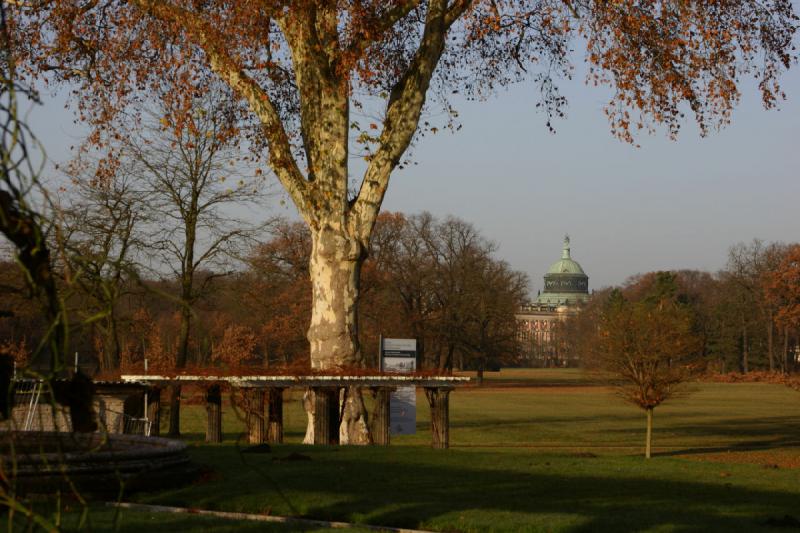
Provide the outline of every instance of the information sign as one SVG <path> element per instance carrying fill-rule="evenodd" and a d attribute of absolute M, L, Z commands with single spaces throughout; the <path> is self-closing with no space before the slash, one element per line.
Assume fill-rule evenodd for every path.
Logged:
<path fill-rule="evenodd" d="M 390 435 L 401 435 L 414 434 L 416 430 L 416 386 L 401 386 L 391 394 L 390 405 Z M 381 354 L 381 369 L 386 372 L 410 373 L 416 371 L 417 352 L 415 339 L 382 339 L 380 348 Z"/>

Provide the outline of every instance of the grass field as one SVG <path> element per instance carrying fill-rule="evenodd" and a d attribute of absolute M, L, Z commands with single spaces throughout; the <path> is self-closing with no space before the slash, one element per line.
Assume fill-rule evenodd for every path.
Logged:
<path fill-rule="evenodd" d="M 644 434 L 644 413 L 620 401 L 603 382 L 572 370 L 511 370 L 488 375 L 484 386 L 456 390 L 451 396 L 451 450 L 440 451 L 429 449 L 428 409 L 423 396 L 418 396 L 418 434 L 394 438 L 391 447 L 307 447 L 300 445 L 305 422 L 298 398 L 286 402 L 285 415 L 287 443 L 266 454 L 244 454 L 238 440 L 242 425 L 230 411 L 224 415 L 225 443 L 218 445 L 202 444 L 205 411 L 200 405 L 185 405 L 182 430 L 191 443 L 191 457 L 208 468 L 202 480 L 183 488 L 131 495 L 130 500 L 165 505 L 292 516 L 444 531 L 779 531 L 800 516 L 800 394 L 782 386 L 756 383 L 700 383 L 689 386 L 687 394 L 655 410 L 654 458 L 646 462 L 641 456 Z M 123 531 L 233 530 L 286 531 L 297 529 L 186 517 L 124 512 Z M 111 511 L 92 512 L 95 529 L 109 527 Z M 290 460 L 292 453 L 304 455 L 308 460 Z"/>

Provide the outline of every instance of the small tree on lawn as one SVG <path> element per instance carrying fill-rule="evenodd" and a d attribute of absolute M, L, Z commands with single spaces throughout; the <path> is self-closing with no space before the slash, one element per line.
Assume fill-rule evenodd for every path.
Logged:
<path fill-rule="evenodd" d="M 619 378 L 618 391 L 623 399 L 645 410 L 647 421 L 645 456 L 651 458 L 652 426 L 654 409 L 673 396 L 682 384 L 694 373 L 698 342 L 692 328 L 691 310 L 677 301 L 674 275 L 667 273 L 659 273 L 655 284 L 640 301 L 631 301 L 625 298 L 620 290 L 615 290 L 610 294 L 599 319 L 592 361 L 599 368 L 609 372 Z"/>

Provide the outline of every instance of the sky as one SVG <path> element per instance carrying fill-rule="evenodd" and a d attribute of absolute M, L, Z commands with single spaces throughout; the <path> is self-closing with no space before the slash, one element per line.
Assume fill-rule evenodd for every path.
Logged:
<path fill-rule="evenodd" d="M 568 232 L 572 241 L 572 255 L 588 273 L 590 289 L 619 284 L 631 275 L 656 270 L 679 269 L 719 270 L 724 267 L 730 245 L 753 240 L 800 242 L 800 170 L 800 74 L 797 67 L 782 79 L 788 98 L 778 110 L 764 111 L 754 83 L 744 83 L 742 100 L 728 126 L 702 139 L 689 117 L 677 141 L 670 141 L 664 131 L 639 136 L 640 149 L 613 138 L 603 108 L 609 93 L 584 84 L 580 77 L 561 86 L 569 101 L 566 119 L 555 121 L 556 134 L 548 132 L 545 116 L 536 110 L 537 95 L 532 84 L 515 85 L 481 102 L 455 101 L 463 128 L 454 134 L 446 131 L 426 136 L 412 151 L 416 164 L 395 172 L 382 209 L 410 213 L 428 211 L 441 218 L 451 214 L 471 223 L 498 246 L 497 256 L 530 276 L 532 296 L 543 287 L 542 277 L 550 264 L 560 258 L 563 237 Z M 71 146 L 80 142 L 81 131 L 61 94 L 43 94 L 44 105 L 30 111 L 29 121 L 54 162 L 68 160 Z M 272 210 L 289 217 L 296 216 L 291 206 L 280 207 L 274 200 Z"/>

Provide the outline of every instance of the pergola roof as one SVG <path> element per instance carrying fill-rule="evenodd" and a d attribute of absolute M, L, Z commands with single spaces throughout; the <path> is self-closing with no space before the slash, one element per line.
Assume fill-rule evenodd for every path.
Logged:
<path fill-rule="evenodd" d="M 180 375 L 172 376 L 149 374 L 140 375 L 122 375 L 121 380 L 127 383 L 138 383 L 145 384 L 179 382 L 224 382 L 240 387 L 324 387 L 363 386 L 367 387 L 384 386 L 390 387 L 395 386 L 450 387 L 467 385 L 471 381 L 471 377 L 454 376 L 377 375 L 352 376 L 342 375 L 302 375 L 296 376 L 274 375 L 250 375 L 238 376 L 216 375 Z"/>

